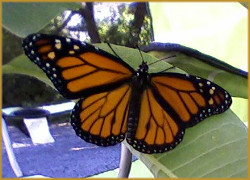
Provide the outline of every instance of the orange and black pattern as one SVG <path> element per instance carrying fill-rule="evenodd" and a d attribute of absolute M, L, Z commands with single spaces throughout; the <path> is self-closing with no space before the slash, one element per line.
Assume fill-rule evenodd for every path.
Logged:
<path fill-rule="evenodd" d="M 108 91 L 97 94 L 92 95 L 84 99 L 80 100 L 72 111 L 71 118 L 71 123 L 73 127 L 80 137 L 89 142 L 92 142 L 98 145 L 103 146 L 108 146 L 113 145 L 124 140 L 127 129 L 127 122 L 128 116 L 129 104 L 131 93 L 131 87 L 128 85 L 124 85 L 120 87 L 111 91 Z"/>
<path fill-rule="evenodd" d="M 69 38 L 65 38 L 58 36 L 49 36 L 41 34 L 29 35 L 24 41 L 23 45 L 26 55 L 46 73 L 60 93 L 65 97 L 70 99 L 81 98 L 83 94 L 88 95 L 104 90 L 111 85 L 114 87 L 121 84 L 132 76 L 134 70 L 120 59 L 98 48 L 86 43 Z"/>
<path fill-rule="evenodd" d="M 175 73 L 162 73 L 160 74 L 152 74 L 152 82 L 158 94 L 163 98 L 165 106 L 163 107 L 171 107 L 176 113 L 181 121 L 179 123 L 186 128 L 192 126 L 196 124 L 205 118 L 215 114 L 221 113 L 230 107 L 231 103 L 231 98 L 229 94 L 223 89 L 217 85 L 210 81 L 202 78 L 190 75 Z"/>
<path fill-rule="evenodd" d="M 171 114 L 171 110 L 170 112 L 169 109 L 164 109 L 162 105 L 157 100 L 153 92 L 149 87 L 143 93 L 141 99 L 141 103 L 138 124 L 133 134 L 128 133 L 127 141 L 132 147 L 141 152 L 146 153 L 155 153 L 164 152 L 172 149 L 181 142 L 184 134 L 185 129 L 181 126 L 179 124 L 176 120 L 174 114 Z M 133 121 L 127 123 L 133 125 L 136 123 Z"/>
<path fill-rule="evenodd" d="M 86 141 L 101 146 L 109 146 L 114 145 L 126 139 L 129 144 L 135 149 L 143 153 L 159 153 L 174 149 L 183 139 L 186 128 L 193 126 L 209 116 L 223 112 L 229 108 L 232 102 L 231 97 L 227 91 L 210 81 L 202 78 L 190 75 L 175 73 L 157 73 L 149 74 L 147 62 L 143 62 L 137 71 L 132 68 L 120 58 L 104 51 L 87 43 L 68 38 L 52 35 L 34 34 L 28 36 L 23 42 L 23 47 L 26 55 L 45 72 L 59 92 L 65 97 L 71 99 L 80 99 L 76 104 L 71 114 L 71 123 L 77 135 Z"/>

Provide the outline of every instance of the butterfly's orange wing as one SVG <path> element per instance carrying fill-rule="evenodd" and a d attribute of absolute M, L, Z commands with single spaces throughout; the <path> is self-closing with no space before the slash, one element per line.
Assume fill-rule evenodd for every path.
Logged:
<path fill-rule="evenodd" d="M 115 88 L 128 81 L 129 81 L 134 71 L 131 67 L 119 58 L 108 53 L 89 44 L 76 40 L 53 35 L 36 34 L 34 35 L 29 35 L 23 42 L 23 47 L 27 56 L 43 70 L 51 80 L 59 92 L 65 97 L 70 99 L 79 98 L 111 89 Z"/>
<path fill-rule="evenodd" d="M 124 140 L 127 129 L 127 124 L 129 105 L 130 100 L 131 96 L 131 87 L 127 84 L 113 90 L 95 94 L 87 97 L 79 101 L 76 105 L 72 112 L 71 117 L 71 123 L 76 132 L 76 134 L 86 141 L 96 144 L 100 146 L 108 146 L 113 145 Z"/>
<path fill-rule="evenodd" d="M 155 153 L 162 152 L 173 149 L 182 140 L 185 129 L 194 125 L 206 118 L 214 114 L 222 113 L 223 112 L 230 107 L 232 101 L 230 95 L 222 88 L 210 81 L 194 76 L 176 73 L 157 73 L 151 75 L 151 85 L 143 93 L 141 101 L 139 120 L 134 136 L 128 139 L 128 143 L 132 145 L 136 149 L 141 152 L 148 153 Z"/>
<path fill-rule="evenodd" d="M 228 109 L 231 105 L 232 101 L 231 97 L 228 92 L 221 87 L 210 81 L 202 78 L 190 75 L 181 74 L 177 73 L 163 73 L 161 74 L 152 74 L 152 82 L 155 92 L 160 95 L 164 102 L 162 105 L 165 107 L 171 107 L 176 113 L 181 121 L 183 127 L 188 127 L 192 126 L 196 124 L 202 120 L 212 115 L 221 113 Z"/>
<path fill-rule="evenodd" d="M 141 104 L 139 117 L 138 124 L 136 129 L 135 134 L 131 135 L 127 140 L 130 145 L 137 150 L 144 153 L 157 153 L 167 151 L 173 149 L 182 140 L 184 133 L 184 129 L 179 123 L 174 114 L 173 114 L 167 109 L 163 108 L 161 104 L 157 100 L 153 93 L 152 89 L 148 88 L 143 92 L 141 99 Z"/>

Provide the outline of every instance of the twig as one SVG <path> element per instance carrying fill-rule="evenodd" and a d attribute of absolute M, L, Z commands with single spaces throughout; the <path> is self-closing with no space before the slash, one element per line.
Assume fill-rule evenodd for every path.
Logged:
<path fill-rule="evenodd" d="M 122 143 L 121 150 L 121 157 L 120 161 L 119 170 L 118 178 L 128 178 L 129 176 L 130 171 L 132 162 L 132 154 L 128 148 Z"/>
<path fill-rule="evenodd" d="M 16 160 L 16 159 L 13 149 L 12 145 L 8 132 L 6 124 L 4 119 L 2 116 L 2 136 L 4 143 L 6 147 L 7 154 L 9 158 L 10 164 L 14 172 L 17 177 L 22 177 L 23 175 L 23 174 Z"/>

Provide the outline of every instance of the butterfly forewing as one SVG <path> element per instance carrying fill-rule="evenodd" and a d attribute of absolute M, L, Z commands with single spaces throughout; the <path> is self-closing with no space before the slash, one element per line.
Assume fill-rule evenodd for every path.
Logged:
<path fill-rule="evenodd" d="M 222 113 L 223 112 L 230 107 L 232 101 L 230 96 L 227 91 L 210 81 L 202 78 L 189 75 L 174 73 L 164 73 L 160 74 L 152 74 L 152 83 L 156 92 L 164 99 L 163 103 L 161 105 L 164 107 L 171 107 L 179 117 L 175 119 L 181 119 L 180 125 L 182 124 L 185 128 L 196 124 L 202 120 L 214 114 Z"/>
<path fill-rule="evenodd" d="M 89 96 L 79 101 L 76 105 L 72 112 L 71 119 L 71 123 L 76 132 L 76 134 L 86 141 L 102 146 L 106 146 L 113 145 L 124 140 L 126 131 L 127 133 L 128 105 L 130 100 L 131 94 L 131 87 L 128 85 L 124 85 L 120 87 L 111 91 L 107 91 Z"/>
<path fill-rule="evenodd" d="M 100 92 L 117 87 L 130 79 L 134 71 L 132 68 L 119 58 L 108 53 L 89 44 L 69 38 L 65 38 L 58 36 L 54 36 L 39 34 L 28 36 L 24 41 L 23 45 L 26 55 L 43 70 L 51 80 L 60 93 L 67 98 L 73 99 Z"/>

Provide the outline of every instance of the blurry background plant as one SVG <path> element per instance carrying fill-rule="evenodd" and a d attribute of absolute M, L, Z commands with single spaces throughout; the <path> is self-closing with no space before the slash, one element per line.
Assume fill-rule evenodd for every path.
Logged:
<path fill-rule="evenodd" d="M 201 63 L 204 59 L 209 60 L 213 58 L 202 54 L 202 58 L 195 56 L 198 52 L 194 52 L 188 55 L 184 53 L 183 47 L 173 52 L 183 59 L 180 64 L 177 58 L 172 59 L 174 65 L 183 69 L 189 73 L 196 75 L 204 73 L 203 66 L 214 77 L 221 73 L 221 74 L 215 82 L 226 86 L 231 94 L 235 96 L 232 108 L 241 120 L 247 122 L 247 73 L 240 70 L 241 69 L 247 71 L 247 3 L 229 3 L 149 3 L 145 2 L 139 3 L 107 3 L 99 2 L 97 3 L 3 3 L 3 101 L 3 107 L 16 106 L 32 107 L 39 105 L 50 104 L 67 101 L 50 86 L 46 83 L 48 80 L 39 68 L 35 67 L 24 55 L 21 46 L 22 39 L 29 34 L 38 32 L 42 33 L 53 34 L 75 38 L 93 43 L 108 42 L 114 44 L 135 48 L 148 45 L 154 41 L 161 42 L 171 42 L 180 44 L 191 47 L 222 60 L 238 68 L 236 69 L 226 66 L 232 71 L 236 72 L 232 75 L 230 72 L 222 73 L 221 69 L 211 64 L 208 67 Z M 155 177 L 159 172 L 163 177 L 173 175 L 161 166 L 154 166 L 158 164 L 157 156 L 154 156 L 153 161 L 157 161 L 154 165 L 148 164 L 148 167 L 152 165 Z M 159 58 L 166 56 L 169 53 L 156 47 L 148 50 L 151 54 Z M 245 165 L 241 173 L 231 175 L 244 177 L 246 173 Z M 179 177 L 187 175 L 187 173 L 181 174 L 176 173 Z M 148 156 L 141 156 L 141 158 L 147 161 Z M 244 138 L 246 140 L 245 130 L 243 130 Z M 173 44 L 169 47 L 178 47 Z M 245 140 L 244 142 L 242 148 L 246 145 Z M 229 169 L 225 165 L 223 168 Z M 196 147 L 200 147 L 198 143 Z M 216 176 L 216 173 L 211 175 Z M 242 161 L 247 160 L 243 158 Z M 231 119 L 235 118 L 230 116 Z"/>

